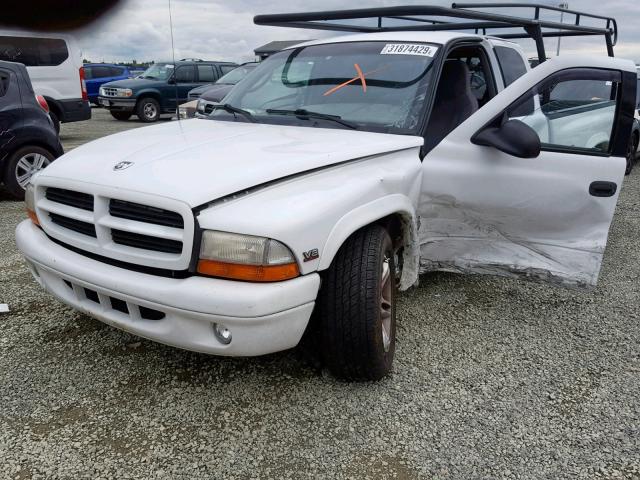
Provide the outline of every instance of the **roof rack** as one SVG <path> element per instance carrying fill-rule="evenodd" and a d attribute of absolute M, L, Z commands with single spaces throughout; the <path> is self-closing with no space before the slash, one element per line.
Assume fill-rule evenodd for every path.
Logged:
<path fill-rule="evenodd" d="M 617 41 L 618 33 L 616 20 L 612 18 L 535 3 L 453 3 L 450 8 L 436 6 L 422 5 L 389 7 L 298 13 L 261 15 L 254 17 L 254 24 L 262 25 L 362 33 L 397 31 L 423 31 L 470 30 L 487 35 L 487 30 L 521 27 L 525 32 L 508 33 L 492 32 L 491 36 L 508 39 L 532 38 L 536 43 L 538 58 L 547 59 L 543 38 L 554 37 L 585 36 L 604 36 L 608 55 L 614 56 L 613 47 Z M 486 8 L 498 9 L 509 8 L 533 8 L 533 17 L 520 17 L 476 10 Z M 545 11 L 556 11 L 575 16 L 573 23 L 561 23 L 541 19 L 540 14 Z M 377 23 L 373 26 L 337 22 L 365 19 L 376 19 Z M 582 23 L 585 19 L 595 20 L 604 23 L 599 27 L 589 26 Z M 407 21 L 404 25 L 388 25 L 390 19 Z"/>

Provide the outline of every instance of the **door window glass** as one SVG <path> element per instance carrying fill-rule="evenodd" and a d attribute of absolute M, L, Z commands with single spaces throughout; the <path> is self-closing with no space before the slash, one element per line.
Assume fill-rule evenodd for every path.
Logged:
<path fill-rule="evenodd" d="M 83 67 L 84 75 L 85 80 L 89 80 L 93 79 L 93 71 L 92 67 L 85 67 L 87 66 Z"/>
<path fill-rule="evenodd" d="M 214 71 L 214 67 L 211 65 L 198 65 L 198 76 L 199 82 L 204 83 L 212 83 L 216 80 L 216 76 Z"/>
<path fill-rule="evenodd" d="M 508 109 L 507 118 L 521 120 L 537 132 L 542 143 L 543 149 L 552 150 L 575 151 L 579 153 L 609 154 L 617 105 L 620 94 L 620 85 L 621 77 L 619 72 L 600 70 L 574 69 L 558 73 L 532 89 Z"/>
<path fill-rule="evenodd" d="M 233 65 L 221 65 L 220 67 L 223 75 L 230 72 L 237 68 L 237 66 Z"/>
<path fill-rule="evenodd" d="M 111 73 L 111 68 L 106 66 L 94 66 L 93 68 L 92 66 L 93 74 L 93 78 L 103 78 L 112 76 Z"/>
<path fill-rule="evenodd" d="M 193 83 L 195 80 L 195 69 L 192 65 L 190 66 L 182 66 L 177 68 L 176 71 L 175 78 L 177 83 Z"/>
<path fill-rule="evenodd" d="M 518 51 L 512 48 L 500 46 L 496 46 L 494 49 L 502 74 L 505 86 L 508 86 L 527 72 L 527 69 L 524 60 Z"/>

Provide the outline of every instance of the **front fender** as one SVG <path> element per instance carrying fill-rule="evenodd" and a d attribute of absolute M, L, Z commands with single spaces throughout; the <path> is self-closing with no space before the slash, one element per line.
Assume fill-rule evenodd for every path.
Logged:
<path fill-rule="evenodd" d="M 360 206 L 349 212 L 340 219 L 329 235 L 322 250 L 322 257 L 317 270 L 324 270 L 328 268 L 342 245 L 356 231 L 383 218 L 396 214 L 402 218 L 403 271 L 400 286 L 400 290 L 405 290 L 417 282 L 419 267 L 419 250 L 417 217 L 413 203 L 408 197 L 402 194 L 394 194 L 382 197 Z"/>
<path fill-rule="evenodd" d="M 281 182 L 227 201 L 215 203 L 198 214 L 198 221 L 201 228 L 268 237 L 282 242 L 290 248 L 296 257 L 302 274 L 327 269 L 341 245 L 356 230 L 393 214 L 399 214 L 402 220 L 407 276 L 403 275 L 402 286 L 407 289 L 417 278 L 418 253 L 416 208 L 422 179 L 418 148 L 373 157 L 340 166 L 335 166 Z"/>

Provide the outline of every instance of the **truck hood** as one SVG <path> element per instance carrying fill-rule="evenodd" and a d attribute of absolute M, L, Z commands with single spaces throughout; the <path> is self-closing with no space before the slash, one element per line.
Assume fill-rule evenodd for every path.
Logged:
<path fill-rule="evenodd" d="M 417 148 L 423 144 L 422 137 L 363 132 L 351 130 L 245 123 L 197 119 L 179 122 L 175 121 L 128 131 L 105 137 L 77 148 L 61 157 L 44 170 L 38 178 L 53 177 L 167 197 L 187 203 L 192 208 L 242 190 L 299 173 L 333 165 L 345 161 L 410 148 Z M 125 169 L 114 170 L 115 166 L 122 162 L 131 162 Z"/>
<path fill-rule="evenodd" d="M 167 81 L 150 79 L 135 78 L 131 78 L 127 79 L 118 80 L 106 83 L 101 86 L 104 86 L 118 88 L 129 88 L 133 90 L 148 87 L 156 87 L 160 84 L 165 84 Z"/>

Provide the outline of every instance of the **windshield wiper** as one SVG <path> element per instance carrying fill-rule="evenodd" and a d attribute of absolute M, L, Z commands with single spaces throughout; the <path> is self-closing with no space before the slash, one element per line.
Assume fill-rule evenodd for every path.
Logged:
<path fill-rule="evenodd" d="M 312 118 L 324 120 L 333 121 L 352 129 L 358 129 L 357 125 L 351 122 L 344 120 L 339 116 L 309 111 L 305 109 L 286 110 L 284 109 L 267 109 L 265 113 L 276 115 L 291 115 L 305 119 L 310 119 Z"/>
<path fill-rule="evenodd" d="M 213 110 L 220 109 L 233 114 L 239 114 L 245 117 L 249 122 L 256 123 L 256 120 L 251 112 L 234 106 L 227 103 L 223 104 L 213 104 Z"/>

